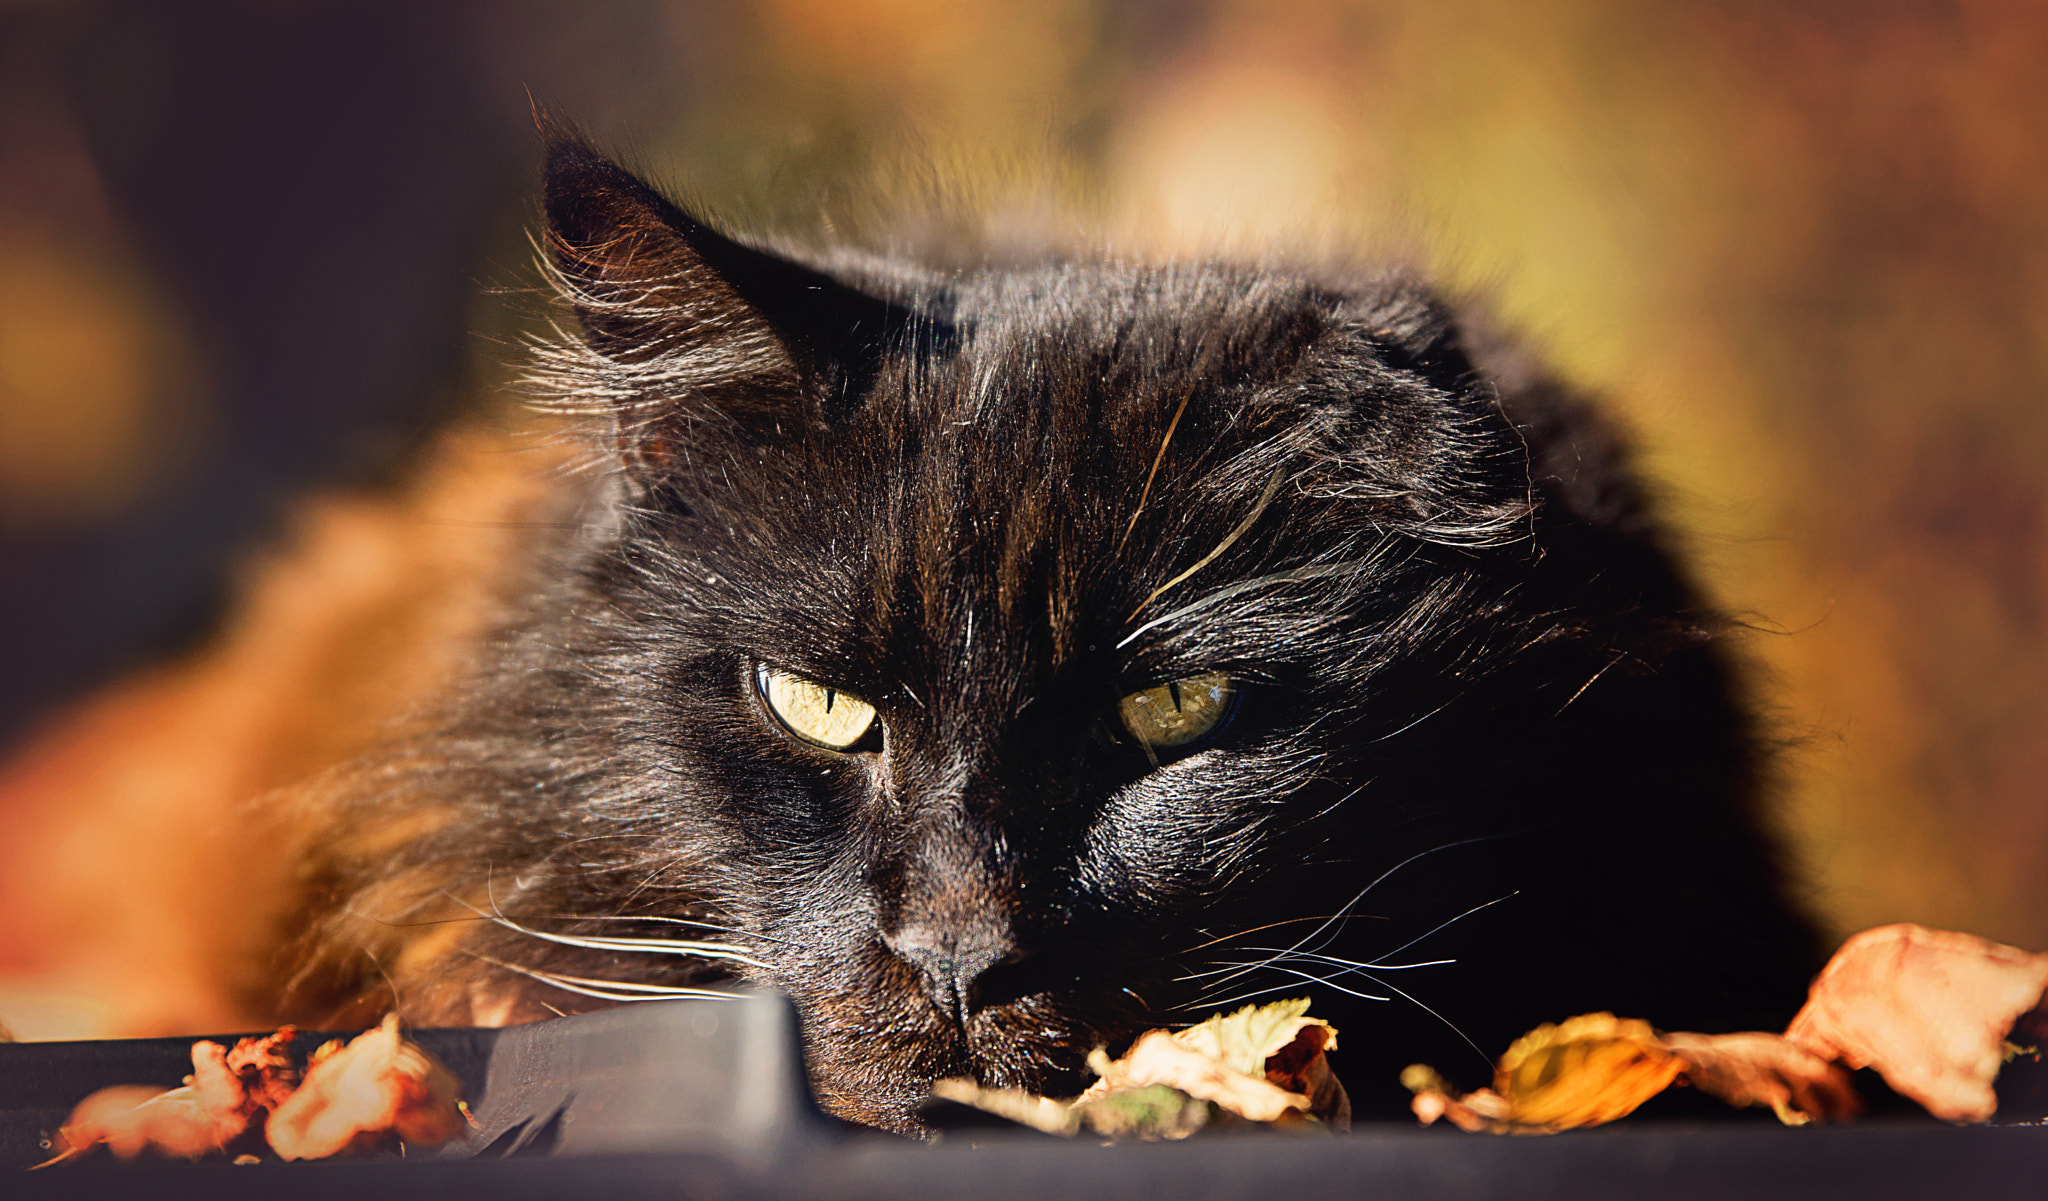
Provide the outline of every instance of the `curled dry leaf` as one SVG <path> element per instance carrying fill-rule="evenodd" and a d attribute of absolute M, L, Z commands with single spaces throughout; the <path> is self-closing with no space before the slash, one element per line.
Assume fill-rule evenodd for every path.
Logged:
<path fill-rule="evenodd" d="M 1299 1121 L 1312 1117 L 1336 1129 L 1349 1128 L 1350 1100 L 1327 1063 L 1326 1053 L 1336 1047 L 1336 1032 L 1327 1022 L 1306 1016 L 1307 998 L 1243 1007 L 1179 1031 L 1152 1030 L 1140 1036 L 1123 1058 L 1112 1062 L 1098 1052 L 1089 1062 L 1101 1078 L 1076 1101 L 1084 1107 L 1125 1091 L 1165 1086 L 1215 1105 L 1228 1114 L 1261 1123 Z"/>
<path fill-rule="evenodd" d="M 1508 1102 L 1514 1124 L 1560 1130 L 1601 1124 L 1622 1118 L 1675 1082 L 1685 1065 L 1663 1046 L 1655 1031 L 1645 1022 L 1597 1013 L 1572 1018 L 1561 1024 L 1540 1026 L 1513 1043 L 1496 1065 L 1494 1090 Z"/>
<path fill-rule="evenodd" d="M 79 1104 L 53 1141 L 54 1157 L 34 1167 L 41 1168 L 79 1158 L 103 1143 L 121 1158 L 132 1158 L 146 1151 L 190 1159 L 222 1148 L 246 1129 L 248 1119 L 237 1116 L 232 1105 L 224 1107 L 192 1085 L 166 1091 L 147 1086 L 115 1086 L 98 1090 Z"/>
<path fill-rule="evenodd" d="M 1255 1006 L 1250 1004 L 1227 1014 L 1217 1014 L 1196 1025 L 1170 1033 L 1175 1042 L 1244 1075 L 1262 1076 L 1274 1067 L 1270 1060 L 1290 1050 L 1305 1031 L 1313 1031 L 1311 1054 L 1335 1047 L 1334 1031 L 1324 1020 L 1307 1017 L 1308 999 L 1300 998 Z"/>
<path fill-rule="evenodd" d="M 1123 1057 L 1113 1061 L 1098 1049 L 1088 1062 L 1101 1078 L 1078 1098 L 1065 1102 L 1004 1090 L 984 1089 L 965 1079 L 937 1082 L 934 1095 L 974 1106 L 1050 1133 L 1072 1135 L 1084 1128 L 1108 1138 L 1175 1139 L 1194 1133 L 1218 1114 L 1257 1123 L 1348 1128 L 1349 1100 L 1327 1062 L 1326 1053 L 1335 1047 L 1335 1030 L 1322 1020 L 1306 1017 L 1307 999 L 1244 1007 L 1180 1031 L 1153 1030 L 1142 1034 Z"/>
<path fill-rule="evenodd" d="M 1808 1000 L 1787 1031 L 1786 1038 L 1821 1058 L 1875 1068 L 1894 1089 L 1918 1102 L 1937 1117 L 1954 1122 L 1983 1122 L 1994 1114 L 1998 1102 L 1992 1085 L 2005 1059 L 2006 1038 L 2018 1018 L 2041 1004 L 2048 981 L 2048 955 L 2033 954 L 1971 935 L 1900 924 L 1869 929 L 1848 939 L 1815 981 Z"/>
<path fill-rule="evenodd" d="M 1154 1085 L 1115 1091 L 1075 1107 L 1085 1127 L 1096 1135 L 1115 1141 L 1141 1140 L 1146 1141 L 1176 1140 L 1188 1137 L 1211 1123 L 1214 1105 L 1167 1085 Z"/>
<path fill-rule="evenodd" d="M 1785 1124 L 1853 1118 L 1862 1108 L 1846 1069 L 1873 1067 L 1893 1088 L 1940 1118 L 1955 1122 L 1987 1122 L 1999 1107 L 1994 1082 L 2014 1049 L 2008 1038 L 2022 1017 L 2047 1026 L 2043 992 L 2048 989 L 2048 958 L 1965 934 L 1898 923 L 1861 932 L 1845 942 L 1812 985 L 1808 1000 L 1782 1037 L 1758 1032 L 1727 1035 L 1659 1034 L 1645 1024 L 1596 1013 L 1532 1031 L 1500 1060 L 1493 1090 L 1460 1097 L 1432 1070 L 1417 1064 L 1402 1076 L 1415 1095 L 1411 1108 L 1426 1125 L 1444 1117 L 1466 1129 L 1540 1131 L 1613 1121 L 1680 1078 L 1735 1106 L 1768 1105 Z"/>
<path fill-rule="evenodd" d="M 78 1105 L 55 1140 L 58 1154 L 38 1168 L 77 1158 L 103 1143 L 122 1159 L 147 1152 L 190 1159 L 222 1149 L 245 1132 L 258 1115 L 297 1085 L 297 1073 L 285 1048 L 297 1035 L 287 1026 L 271 1036 L 241 1039 L 231 1051 L 209 1040 L 194 1043 L 191 1053 L 194 1070 L 181 1087 L 167 1091 L 147 1086 L 117 1086 L 97 1091 Z"/>
<path fill-rule="evenodd" d="M 1498 1132 L 1541 1133 L 1606 1123 L 1623 1117 L 1678 1080 L 1685 1063 L 1665 1047 L 1648 1023 L 1599 1012 L 1540 1026 L 1517 1040 L 1497 1063 L 1493 1088 L 1460 1097 L 1431 1068 L 1413 1064 L 1401 1078 L 1416 1096 L 1410 1106 L 1426 1126 L 1442 1115 L 1464 1129 Z"/>
<path fill-rule="evenodd" d="M 1081 1126 L 1081 1114 L 1072 1104 L 1020 1090 L 985 1088 L 968 1078 L 948 1078 L 935 1081 L 932 1086 L 932 1096 L 970 1106 L 1046 1133 L 1064 1136 L 1077 1134 Z"/>
<path fill-rule="evenodd" d="M 251 1118 L 259 1111 L 273 1109 L 293 1093 L 300 1083 L 300 1073 L 288 1049 L 297 1036 L 296 1028 L 288 1025 L 267 1036 L 240 1039 L 224 1056 L 225 1065 L 241 1083 L 245 1094 L 244 1109 Z"/>
<path fill-rule="evenodd" d="M 1663 1036 L 1663 1044 L 1684 1062 L 1684 1079 L 1699 1089 L 1737 1107 L 1768 1106 L 1785 1125 L 1803 1125 L 1813 1120 L 1843 1121 L 1861 1114 L 1862 1106 L 1847 1072 L 1779 1035 L 1751 1032 L 1721 1035 L 1675 1033 Z"/>
<path fill-rule="evenodd" d="M 321 1157 L 372 1146 L 391 1136 L 416 1145 L 436 1145 L 464 1132 L 467 1120 L 456 1098 L 460 1084 L 437 1060 L 399 1035 L 395 1016 L 346 1045 L 333 1041 L 315 1052 L 303 1081 L 288 1048 L 298 1033 L 288 1026 L 269 1036 L 240 1039 L 231 1050 L 206 1040 L 192 1045 L 193 1072 L 181 1087 L 167 1091 L 147 1086 L 119 1086 L 98 1091 L 78 1105 L 56 1139 L 58 1154 L 38 1168 L 77 1158 L 103 1143 L 123 1159 L 147 1152 L 189 1158 L 223 1150 L 258 1125 L 275 1152 L 286 1159 Z"/>
<path fill-rule="evenodd" d="M 1483 1088 L 1462 1096 L 1438 1073 L 1427 1065 L 1415 1064 L 1405 1068 L 1399 1079 L 1414 1095 L 1411 1106 L 1421 1125 L 1428 1126 L 1442 1117 L 1467 1132 L 1504 1133 L 1511 1128 L 1509 1102 L 1491 1089 Z"/>
<path fill-rule="evenodd" d="M 401 1038 L 395 1014 L 344 1046 L 332 1041 L 315 1052 L 300 1087 L 274 1109 L 265 1128 L 271 1148 L 283 1159 L 323 1158 L 347 1151 L 365 1150 L 393 1136 L 408 1145 L 440 1145 L 465 1132 L 467 1124 L 458 1104 L 459 1083 L 447 1069 L 421 1048 Z"/>
<path fill-rule="evenodd" d="M 1123 1058 L 1112 1062 L 1098 1051 L 1089 1063 L 1101 1076 L 1076 1102 L 1081 1108 L 1123 1093 L 1162 1085 L 1207 1102 L 1254 1122 L 1273 1122 L 1290 1112 L 1306 1113 L 1311 1101 L 1306 1095 L 1285 1090 L 1261 1076 L 1255 1077 L 1233 1069 L 1224 1062 L 1182 1044 L 1168 1031 L 1156 1030 L 1142 1035 Z"/>
<path fill-rule="evenodd" d="M 1432 1068 L 1413 1064 L 1401 1078 L 1415 1095 L 1410 1107 L 1425 1126 L 1443 1117 L 1467 1131 L 1546 1133 L 1616 1121 L 1675 1083 L 1688 1083 L 1736 1107 L 1767 1105 L 1786 1125 L 1853 1117 L 1862 1109 L 1846 1072 L 1775 1034 L 1753 1033 L 1723 1035 L 1661 1034 L 1645 1023 L 1598 1012 L 1538 1028 L 1516 1041 L 1498 1063 L 1493 1087 L 1460 1097 Z"/>

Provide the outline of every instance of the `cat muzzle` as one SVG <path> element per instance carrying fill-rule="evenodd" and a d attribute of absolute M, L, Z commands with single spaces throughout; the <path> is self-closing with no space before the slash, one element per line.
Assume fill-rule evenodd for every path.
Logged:
<path fill-rule="evenodd" d="M 917 973 L 924 992 L 938 1010 L 964 1030 L 970 1016 L 988 1001 L 981 983 L 991 969 L 1019 962 L 1030 955 L 1003 936 L 965 937 L 914 924 L 884 935 L 884 944 Z"/>

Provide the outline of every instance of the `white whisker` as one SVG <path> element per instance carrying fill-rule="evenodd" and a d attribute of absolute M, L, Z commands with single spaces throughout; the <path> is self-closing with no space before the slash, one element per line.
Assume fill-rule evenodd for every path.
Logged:
<path fill-rule="evenodd" d="M 743 994 L 708 989 L 639 984 L 628 982 L 591 979 L 520 966 L 475 952 L 465 952 L 471 956 L 501 969 L 525 976 L 570 992 L 605 1000 L 624 1002 L 676 999 L 742 1000 Z"/>
<path fill-rule="evenodd" d="M 1333 983 L 1315 974 L 1282 967 L 1276 967 L 1269 970 L 1282 971 L 1299 979 L 1236 995 L 1228 999 L 1206 1003 L 1209 1007 L 1224 1009 L 1258 997 L 1269 995 L 1273 993 L 1301 989 L 1303 980 L 1361 999 L 1383 1002 L 1390 1002 L 1393 998 L 1356 991 Z"/>
<path fill-rule="evenodd" d="M 499 914 L 483 912 L 457 898 L 450 897 L 484 918 L 512 931 L 544 941 L 588 949 L 654 954 L 666 954 L 740 963 L 763 968 L 768 966 L 747 954 L 747 948 L 733 944 L 704 941 L 563 935 L 531 929 Z"/>
<path fill-rule="evenodd" d="M 1299 951 L 1335 927 L 1340 931 L 1351 910 L 1384 881 L 1400 870 L 1422 858 L 1450 849 L 1495 840 L 1500 836 L 1482 836 L 1439 845 L 1412 855 L 1384 871 L 1335 913 L 1325 920 L 1281 954 L 1274 956 L 1274 960 Z M 1235 974 L 1225 976 L 1216 983 L 1220 984 L 1257 969 L 1253 967 L 1239 968 Z M 1310 951 L 1318 951 L 1336 934 L 1332 933 L 1314 946 Z"/>
<path fill-rule="evenodd" d="M 1491 1065 L 1493 1061 L 1462 1029 L 1438 1012 L 1406 992 L 1387 982 L 1368 975 L 1367 978 L 1397 994 L 1428 1013 L 1454 1032 L 1478 1054 L 1484 1063 Z"/>
<path fill-rule="evenodd" d="M 1244 949 L 1255 953 L 1273 952 L 1268 959 L 1223 963 L 1208 971 L 1176 977 L 1176 982 L 1183 982 L 1220 974 L 1236 968 L 1273 966 L 1291 961 L 1317 962 L 1344 969 L 1348 972 L 1369 970 L 1380 971 L 1394 971 L 1454 964 L 1457 959 L 1445 959 L 1403 964 L 1372 963 L 1313 953 L 1287 952 L 1272 948 L 1251 947 Z"/>
<path fill-rule="evenodd" d="M 623 914 L 603 915 L 556 914 L 552 915 L 531 915 L 536 917 L 543 916 L 550 920 L 586 922 L 617 922 L 658 923 L 689 926 L 713 931 L 724 934 L 737 933 L 732 928 L 712 922 L 696 919 L 688 919 L 669 916 Z"/>
<path fill-rule="evenodd" d="M 1519 895 L 1519 889 L 1489 901 L 1473 907 L 1445 921 L 1387 953 L 1385 957 L 1396 955 L 1414 946 L 1451 925 L 1485 909 Z"/>

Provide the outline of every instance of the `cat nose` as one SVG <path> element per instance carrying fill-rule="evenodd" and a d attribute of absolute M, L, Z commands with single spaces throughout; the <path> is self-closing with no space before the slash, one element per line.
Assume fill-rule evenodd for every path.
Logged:
<path fill-rule="evenodd" d="M 883 935 L 885 945 L 918 973 L 925 992 L 937 1008 L 963 1027 L 971 1013 L 980 1008 L 977 981 L 994 966 L 1017 962 L 1026 957 L 1006 936 L 963 937 L 921 925 L 909 925 Z"/>

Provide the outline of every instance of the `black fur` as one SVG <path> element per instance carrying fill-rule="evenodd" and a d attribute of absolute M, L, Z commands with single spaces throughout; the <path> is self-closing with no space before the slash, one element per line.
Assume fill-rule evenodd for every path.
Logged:
<path fill-rule="evenodd" d="M 1405 277 L 1338 280 L 1220 265 L 1063 264 L 939 277 L 901 266 L 824 273 L 721 238 L 570 138 L 556 137 L 548 171 L 549 252 L 587 336 L 543 356 L 551 403 L 585 414 L 613 469 L 563 484 L 574 531 L 535 548 L 530 594 L 453 711 L 411 744 L 327 783 L 322 912 L 295 949 L 288 1015 L 308 1017 L 347 999 L 400 1006 L 413 1021 L 465 1021 L 496 1004 L 525 1017 L 592 1002 L 513 968 L 612 982 L 712 984 L 735 977 L 784 989 L 801 1005 L 818 1088 L 838 1113 L 905 1131 L 932 1078 L 957 1075 L 1062 1095 L 1083 1087 L 1085 1053 L 1242 997 L 1305 995 L 1343 1030 L 1337 1065 L 1365 1113 L 1399 1111 L 1405 1062 L 1484 1072 L 1451 1025 L 1492 1053 L 1531 1024 L 1601 1008 L 1681 1029 L 1773 1028 L 1790 1015 L 1818 958 L 1758 825 L 1759 743 L 1732 680 L 1720 621 L 1672 565 L 1610 434 L 1562 389 L 1478 352 L 1449 309 Z M 1120 696 L 1211 670 L 1237 679 L 1243 698 L 1225 729 L 1191 754 L 1156 764 L 1116 733 Z M 880 713 L 881 737 L 840 755 L 781 731 L 753 691 L 754 664 L 770 663 L 869 699 Z M 756 961 L 742 964 L 543 941 L 478 912 L 558 935 L 719 938 Z"/>

